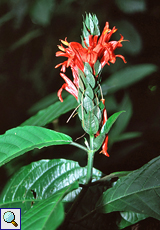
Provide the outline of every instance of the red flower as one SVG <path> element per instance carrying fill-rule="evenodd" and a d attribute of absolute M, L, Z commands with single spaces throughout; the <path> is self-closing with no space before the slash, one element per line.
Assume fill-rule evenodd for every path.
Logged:
<path fill-rule="evenodd" d="M 65 82 L 59 90 L 57 94 L 61 102 L 63 102 L 63 100 L 61 94 L 63 89 L 64 89 L 74 96 L 77 100 L 78 98 L 78 91 L 76 87 L 72 81 L 63 73 L 60 73 L 61 77 L 65 80 L 66 84 Z"/>
<path fill-rule="evenodd" d="M 61 45 L 62 46 L 58 46 L 61 51 L 56 52 L 56 56 L 63 56 L 68 58 L 68 60 L 64 61 L 64 62 L 57 65 L 54 67 L 56 68 L 62 65 L 61 70 L 64 73 L 66 71 L 66 67 L 68 67 L 70 66 L 72 71 L 73 77 L 73 82 L 64 74 L 60 73 L 61 77 L 63 77 L 66 82 L 67 83 L 63 85 L 58 92 L 58 96 L 62 103 L 63 101 L 61 94 L 62 90 L 65 89 L 70 93 L 77 99 L 78 95 L 79 82 L 78 73 L 78 69 L 82 70 L 83 72 L 84 66 L 84 65 L 81 57 L 78 51 L 81 49 L 83 49 L 82 45 L 76 42 L 74 42 L 68 43 L 66 39 L 64 40 L 66 41 L 61 40 L 61 42 L 65 45 L 69 47 L 67 48 L 65 48 Z M 74 91 L 73 89 L 74 87 Z"/>
<path fill-rule="evenodd" d="M 102 146 L 102 150 L 99 152 L 101 153 L 108 157 L 109 157 L 109 155 L 107 151 L 108 149 L 108 134 L 106 134 L 106 136 L 103 142 Z M 107 112 L 106 108 L 104 107 L 103 111 L 102 120 L 102 126 L 106 123 L 107 119 Z M 105 100 L 106 99 L 101 99 L 103 104 L 104 104 L 105 107 Z M 100 132 L 100 129 L 95 136 L 97 136 L 95 137 L 99 136 Z"/>
<path fill-rule="evenodd" d="M 62 65 L 61 70 L 64 74 L 66 70 L 70 65 L 72 71 L 73 77 L 73 83 L 74 85 L 77 89 L 78 91 L 79 86 L 78 69 L 79 69 L 84 72 L 84 63 L 87 62 L 89 63 L 93 70 L 93 74 L 94 72 L 95 74 L 94 65 L 98 59 L 101 63 L 102 69 L 106 64 L 110 65 L 109 62 L 111 63 L 115 63 L 116 59 L 116 57 L 120 57 L 126 64 L 125 58 L 121 55 L 115 55 L 114 52 L 116 48 L 118 48 L 122 47 L 123 36 L 121 34 L 121 37 L 119 41 L 109 41 L 113 33 L 115 33 L 117 30 L 114 26 L 112 30 L 110 29 L 109 28 L 109 24 L 107 21 L 106 24 L 100 37 L 98 41 L 98 35 L 92 36 L 94 35 L 89 35 L 89 47 L 87 44 L 85 39 L 84 42 L 86 48 L 84 48 L 80 43 L 74 42 L 72 42 L 68 43 L 66 37 L 65 40 L 61 40 L 61 45 L 57 46 L 61 51 L 56 52 L 56 56 L 61 56 L 66 57 L 69 59 L 57 65 L 56 65 L 55 69 L 56 68 Z M 65 83 L 58 92 L 59 92 L 59 99 L 62 101 L 61 93 L 63 89 L 67 89 Z M 72 94 L 72 90 L 69 90 L 70 84 L 67 85 L 68 90 L 66 90 Z M 63 44 L 68 47 L 66 48 L 62 45 Z M 65 78 L 65 82 L 67 78 L 67 76 L 66 75 Z M 75 94 L 72 95 L 75 96 Z"/>

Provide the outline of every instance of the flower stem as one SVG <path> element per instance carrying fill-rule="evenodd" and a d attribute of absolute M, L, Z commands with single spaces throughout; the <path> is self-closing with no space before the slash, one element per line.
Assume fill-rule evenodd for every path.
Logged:
<path fill-rule="evenodd" d="M 86 184 L 89 184 L 92 180 L 92 173 L 93 167 L 94 153 L 95 153 L 94 150 L 93 146 L 94 140 L 94 136 L 90 136 L 90 150 L 88 152 L 88 158 L 87 169 Z"/>
<path fill-rule="evenodd" d="M 87 152 L 88 152 L 88 149 L 82 145 L 75 142 L 72 142 L 69 144 L 77 147 Z"/>

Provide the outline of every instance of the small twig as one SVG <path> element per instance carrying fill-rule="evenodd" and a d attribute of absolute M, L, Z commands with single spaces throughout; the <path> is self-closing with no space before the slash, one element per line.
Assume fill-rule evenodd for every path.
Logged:
<path fill-rule="evenodd" d="M 94 214 L 96 211 L 96 209 L 95 209 L 91 211 L 79 219 L 74 221 L 69 221 L 73 224 L 74 224 L 84 220 L 85 219 L 89 216 Z"/>
<path fill-rule="evenodd" d="M 79 104 L 74 110 L 71 114 L 66 122 L 67 124 L 69 121 L 72 117 L 76 111 L 80 106 L 82 104 Z"/>
<path fill-rule="evenodd" d="M 76 141 L 80 139 L 86 135 L 86 133 L 83 134 L 83 135 L 75 139 L 75 141 Z"/>
<path fill-rule="evenodd" d="M 120 177 L 122 177 L 127 175 L 132 171 L 126 171 L 124 172 L 118 172 L 112 173 L 103 177 L 100 179 L 91 183 L 90 186 L 94 186 L 94 185 L 102 183 L 106 181 L 108 181 L 113 178 Z"/>
<path fill-rule="evenodd" d="M 102 99 L 103 101 L 104 97 L 103 99 L 103 94 L 102 89 L 100 84 L 98 84 L 100 91 Z"/>

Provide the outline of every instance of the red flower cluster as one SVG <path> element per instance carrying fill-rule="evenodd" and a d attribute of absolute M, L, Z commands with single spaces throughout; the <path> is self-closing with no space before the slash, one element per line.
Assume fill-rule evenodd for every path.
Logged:
<path fill-rule="evenodd" d="M 60 73 L 61 77 L 65 80 L 66 83 L 64 83 L 58 92 L 58 96 L 61 102 L 62 101 L 63 101 L 61 94 L 63 89 L 64 89 L 74 96 L 77 100 L 78 96 L 79 81 L 78 74 L 78 69 L 79 69 L 84 72 L 84 62 L 88 62 L 92 68 L 94 74 L 94 65 L 98 59 L 100 61 L 102 68 L 107 64 L 109 65 L 109 62 L 114 63 L 115 63 L 116 59 L 116 57 L 120 57 L 126 64 L 125 58 L 121 55 L 115 55 L 114 53 L 114 49 L 122 47 L 123 36 L 121 34 L 121 37 L 119 41 L 109 41 L 111 37 L 111 35 L 117 31 L 117 30 L 114 26 L 112 30 L 110 29 L 109 28 L 109 24 L 107 21 L 106 24 L 102 33 L 98 41 L 98 36 L 89 35 L 89 46 L 87 46 L 85 39 L 84 42 L 87 48 L 82 47 L 81 43 L 73 42 L 68 43 L 66 38 L 64 42 L 64 40 L 60 40 L 63 43 L 59 46 L 58 47 L 61 51 L 56 52 L 56 56 L 61 56 L 66 57 L 69 59 L 59 64 L 54 68 L 61 66 L 61 71 L 64 73 Z M 64 74 L 66 70 L 66 67 L 69 67 L 70 66 L 72 71 L 73 77 L 73 82 Z M 66 49 L 62 44 L 63 44 L 68 47 Z"/>
<path fill-rule="evenodd" d="M 84 45 L 85 43 L 86 48 L 81 45 L 81 44 L 76 42 L 72 42 L 68 43 L 66 37 L 65 40 L 61 40 L 62 44 L 57 47 L 62 51 L 56 52 L 56 56 L 62 56 L 68 58 L 67 60 L 62 63 L 58 64 L 55 68 L 62 66 L 60 76 L 66 81 L 58 91 L 58 96 L 61 102 L 63 101 L 61 94 L 63 89 L 64 89 L 74 96 L 77 100 L 78 98 L 79 79 L 78 72 L 78 68 L 84 73 L 84 63 L 87 62 L 91 67 L 95 76 L 94 65 L 98 59 L 101 64 L 102 69 L 106 64 L 111 65 L 108 63 L 115 63 L 116 57 L 120 57 L 126 64 L 125 58 L 121 55 L 115 55 L 114 52 L 116 48 L 122 47 L 123 36 L 121 35 L 120 41 L 109 41 L 113 33 L 114 33 L 118 30 L 115 27 L 111 30 L 107 21 L 103 31 L 98 41 L 98 35 L 92 36 L 94 35 L 89 35 L 88 40 L 89 38 L 89 47 L 87 44 L 86 40 L 84 40 Z M 102 145 L 102 152 L 105 156 L 109 156 L 107 151 L 108 145 L 108 134 L 107 134 Z M 73 76 L 73 82 L 64 74 L 67 67 L 71 67 L 72 72 Z M 103 109 L 102 121 L 101 126 L 107 121 L 107 113 L 106 108 Z M 95 135 L 95 137 L 99 135 L 101 128 Z M 105 101 L 106 100 L 102 99 L 103 104 L 105 105 Z M 67 46 L 66 49 L 63 45 Z"/>

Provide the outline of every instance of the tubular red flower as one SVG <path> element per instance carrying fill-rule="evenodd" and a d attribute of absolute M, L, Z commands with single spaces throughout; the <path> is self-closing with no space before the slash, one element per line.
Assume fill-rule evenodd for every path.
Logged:
<path fill-rule="evenodd" d="M 110 63 L 115 63 L 116 59 L 116 57 L 120 57 L 126 64 L 126 62 L 125 58 L 121 55 L 119 54 L 115 55 L 114 51 L 118 48 L 122 47 L 122 41 L 124 41 L 124 39 L 122 35 L 119 41 L 109 41 L 113 33 L 114 33 L 118 30 L 114 26 L 111 31 L 111 29 L 109 29 L 109 24 L 107 21 L 101 35 L 98 41 L 98 36 L 89 35 L 88 39 L 89 41 L 88 46 L 86 40 L 84 40 L 85 48 L 79 43 L 77 42 L 71 42 L 69 43 L 65 37 L 65 40 L 60 40 L 62 44 L 57 47 L 61 50 L 57 52 L 56 53 L 57 58 L 58 57 L 62 56 L 67 58 L 67 60 L 55 66 L 55 68 L 57 68 L 61 65 L 61 70 L 64 74 L 66 72 L 66 68 L 70 67 L 72 72 L 73 77 L 73 81 L 72 83 L 74 87 L 75 86 L 77 91 L 79 87 L 79 79 L 78 72 L 79 68 L 83 73 L 84 71 L 84 64 L 85 62 L 89 63 L 95 74 L 94 65 L 99 59 L 102 69 L 106 64 L 110 66 Z M 61 92 L 63 88 L 64 89 L 65 89 L 78 99 L 77 98 L 75 88 L 74 91 L 71 85 L 72 84 L 65 83 L 61 88 Z M 59 95 L 60 100 L 63 101 L 60 91 L 59 91 L 58 95 Z M 63 46 L 65 44 L 66 48 Z"/>
<path fill-rule="evenodd" d="M 61 73 L 60 74 L 63 79 L 64 79 L 66 83 L 64 83 L 60 89 L 59 89 L 57 94 L 61 102 L 63 102 L 63 100 L 61 94 L 63 89 L 64 89 L 74 96 L 77 100 L 78 98 L 78 91 L 76 87 L 73 83 L 65 74 Z"/>
<path fill-rule="evenodd" d="M 125 58 L 121 55 L 115 55 L 114 53 L 115 49 L 122 47 L 122 41 L 124 41 L 124 39 L 122 35 L 119 41 L 109 41 L 113 33 L 114 33 L 118 30 L 114 26 L 111 31 L 111 29 L 109 29 L 109 24 L 110 23 L 106 22 L 105 26 L 99 39 L 98 41 L 98 35 L 92 36 L 94 35 L 89 35 L 88 40 L 89 38 L 89 46 L 87 46 L 87 44 L 85 40 L 84 41 L 85 46 L 86 44 L 86 48 L 82 47 L 81 43 L 76 42 L 72 42 L 68 43 L 66 37 L 65 40 L 61 40 L 62 45 L 58 46 L 58 47 L 61 51 L 56 52 L 56 56 L 63 56 L 68 58 L 68 60 L 63 62 L 56 66 L 56 68 L 62 65 L 61 71 L 64 72 L 66 71 L 66 67 L 71 67 L 73 73 L 77 75 L 78 75 L 78 69 L 79 69 L 84 72 L 84 62 L 88 62 L 93 69 L 95 64 L 97 60 L 99 60 L 103 68 L 106 64 L 110 65 L 109 62 L 111 63 L 115 63 L 116 59 L 116 57 L 120 57 L 126 64 L 126 62 Z M 67 46 L 67 48 L 63 48 L 65 47 L 63 45 Z M 93 71 L 94 73 L 94 68 Z"/>
<path fill-rule="evenodd" d="M 100 153 L 104 154 L 105 156 L 109 157 L 109 155 L 107 151 L 108 149 L 108 134 L 106 134 L 105 140 L 103 142 L 102 147 L 102 151 Z M 107 116 L 107 112 L 106 108 L 104 108 L 103 111 L 103 126 L 105 124 L 108 119 Z M 102 99 L 102 102 L 104 105 L 105 106 L 105 99 Z"/>
<path fill-rule="evenodd" d="M 106 136 L 102 144 L 102 150 L 99 152 L 101 153 L 108 157 L 109 157 L 109 155 L 107 151 L 108 149 L 108 134 L 106 134 Z M 105 124 L 108 118 L 107 117 L 107 110 L 106 109 L 104 106 L 102 118 L 102 122 L 101 127 Z M 100 131 L 99 129 L 97 133 L 96 133 L 95 137 L 99 136 L 101 128 L 100 127 Z M 104 105 L 105 106 L 105 99 L 101 99 L 101 100 Z"/>

